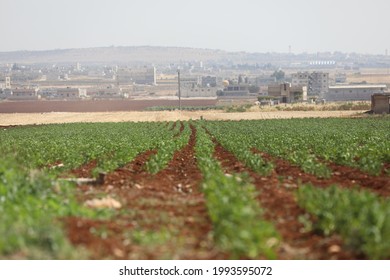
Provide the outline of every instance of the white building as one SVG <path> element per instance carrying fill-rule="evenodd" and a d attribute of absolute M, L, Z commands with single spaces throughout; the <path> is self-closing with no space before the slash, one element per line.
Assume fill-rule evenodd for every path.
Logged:
<path fill-rule="evenodd" d="M 201 79 L 201 83 L 202 87 L 216 87 L 217 85 L 217 77 L 213 76 L 202 76 Z"/>
<path fill-rule="evenodd" d="M 326 100 L 331 101 L 367 101 L 371 100 L 371 96 L 376 93 L 383 93 L 387 91 L 387 85 L 363 84 L 357 85 L 346 85 L 330 86 L 328 93 L 324 96 Z"/>
<path fill-rule="evenodd" d="M 5 89 L 11 89 L 11 78 L 10 77 L 6 77 L 5 80 Z"/>
<path fill-rule="evenodd" d="M 208 87 L 195 86 L 193 87 L 182 87 L 180 91 L 181 91 L 181 97 L 216 97 L 217 95 L 217 88 L 215 87 L 212 88 Z"/>
<path fill-rule="evenodd" d="M 11 81 L 10 77 L 1 78 L 1 75 L 0 77 L 0 90 L 9 89 L 11 89 Z"/>

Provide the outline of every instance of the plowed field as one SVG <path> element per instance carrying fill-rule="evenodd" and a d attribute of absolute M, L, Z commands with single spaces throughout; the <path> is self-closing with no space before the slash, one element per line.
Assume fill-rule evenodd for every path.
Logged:
<path fill-rule="evenodd" d="M 87 257 L 93 259 L 305 259 L 389 259 L 390 225 L 389 215 L 390 177 L 389 168 L 390 164 L 389 119 L 343 120 L 333 119 L 321 121 L 322 131 L 311 131 L 311 127 L 319 125 L 320 119 L 305 120 L 273 121 L 214 122 L 200 121 L 139 124 L 100 124 L 100 127 L 89 124 L 52 126 L 6 127 L 0 134 L 4 154 L 11 154 L 15 151 L 11 144 L 18 148 L 18 156 L 31 161 L 30 169 L 38 169 L 62 182 L 72 181 L 76 190 L 72 194 L 60 192 L 54 185 L 54 193 L 80 206 L 80 210 L 64 210 L 51 218 L 62 225 L 65 239 L 74 248 L 85 248 Z M 29 250 L 16 246 L 0 252 L 7 257 L 30 258 Z M 45 136 L 56 140 L 46 145 L 47 153 L 38 150 Z M 323 195 L 327 198 L 319 205 L 310 202 L 313 195 Z M 55 149 L 68 149 L 69 152 L 52 155 Z M 7 186 L 6 180 L 3 173 L 0 189 Z M 75 257 L 54 254 L 53 258 L 79 258 Z M 344 192 L 339 194 L 333 192 L 333 187 Z M 333 141 L 339 145 L 339 149 L 333 149 Z M 30 135 L 28 146 L 24 135 Z M 320 145 L 322 137 L 328 142 Z M 45 198 L 52 196 L 45 190 Z M 30 172 L 23 176 L 36 176 Z M 325 208 L 327 202 L 335 203 Z M 9 220 L 11 231 L 14 225 Z"/>

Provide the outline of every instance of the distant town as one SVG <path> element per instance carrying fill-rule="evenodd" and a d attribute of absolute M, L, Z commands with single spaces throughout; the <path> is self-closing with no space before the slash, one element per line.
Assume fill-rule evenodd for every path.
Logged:
<path fill-rule="evenodd" d="M 77 60 L 73 58 L 67 58 L 68 62 L 53 58 L 53 52 L 46 55 L 41 52 L 15 53 L 0 53 L 0 101 L 53 100 L 106 100 L 137 99 L 174 99 L 180 97 L 184 99 L 215 99 L 220 104 L 229 104 L 237 102 L 256 102 L 265 105 L 300 102 L 355 101 L 370 101 L 373 94 L 385 94 L 389 92 L 390 80 L 390 58 L 387 51 L 382 55 L 367 55 L 336 53 L 303 54 L 299 55 L 290 53 L 282 54 L 271 53 L 267 54 L 227 53 L 215 51 L 178 48 L 162 50 L 170 54 L 165 56 L 169 61 L 158 58 L 153 62 L 156 50 L 150 47 L 138 47 L 139 56 L 131 49 L 131 58 L 126 59 L 126 50 L 121 50 L 122 59 L 119 63 L 117 57 L 114 63 L 107 54 L 106 61 L 89 59 L 82 56 Z M 94 51 L 94 57 L 99 57 L 99 52 Z M 106 49 L 101 47 L 102 57 Z"/>

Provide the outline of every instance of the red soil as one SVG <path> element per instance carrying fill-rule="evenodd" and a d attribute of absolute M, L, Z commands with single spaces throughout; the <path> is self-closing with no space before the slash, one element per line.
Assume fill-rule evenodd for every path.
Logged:
<path fill-rule="evenodd" d="M 211 233 L 212 227 L 200 188 L 202 176 L 197 166 L 194 149 L 196 131 L 193 127 L 189 143 L 181 150 L 176 152 L 172 160 L 165 169 L 153 176 L 144 171 L 144 164 L 155 151 L 149 151 L 141 154 L 129 164 L 110 173 L 105 176 L 104 183 L 101 187 L 80 188 L 81 197 L 88 197 L 91 192 L 97 195 L 109 195 L 122 202 L 122 208 L 115 217 L 107 221 L 100 221 L 73 217 L 65 220 L 65 223 L 69 238 L 73 244 L 87 247 L 95 259 L 111 258 L 118 259 L 158 259 L 162 258 L 175 259 L 224 259 L 229 257 L 214 247 Z M 144 234 L 149 233 L 168 232 L 172 235 L 169 239 L 157 244 L 138 244 L 131 235 L 140 231 Z M 107 234 L 96 234 L 102 231 Z"/>
<path fill-rule="evenodd" d="M 358 169 L 346 166 L 338 165 L 334 163 L 327 164 L 332 171 L 332 176 L 326 179 L 322 178 L 318 178 L 314 175 L 306 173 L 297 166 L 293 165 L 287 161 L 253 149 L 254 152 L 258 153 L 266 160 L 274 163 L 274 172 L 280 176 L 283 176 L 283 184 L 295 184 L 299 181 L 302 183 L 310 183 L 316 186 L 325 187 L 334 184 L 344 187 L 350 188 L 358 186 L 374 192 L 379 195 L 389 197 L 390 195 L 390 178 L 388 175 L 384 174 L 377 176 L 370 175 Z"/>
<path fill-rule="evenodd" d="M 69 172 L 70 174 L 71 175 L 77 178 L 91 178 L 92 176 L 92 172 L 97 166 L 97 160 L 93 160 L 80 167 L 75 169 L 74 169 Z"/>
<path fill-rule="evenodd" d="M 249 174 L 253 180 L 253 183 L 259 191 L 258 199 L 262 207 L 265 211 L 264 218 L 274 224 L 281 235 L 283 243 L 278 253 L 278 259 L 354 259 L 361 258 L 361 256 L 357 256 L 347 250 L 343 247 L 341 239 L 335 235 L 327 237 L 306 230 L 303 224 L 299 221 L 299 217 L 307 213 L 303 209 L 299 207 L 296 201 L 292 190 L 297 184 L 288 187 L 281 185 L 278 177 L 279 173 L 275 171 L 269 177 L 264 177 L 251 171 L 240 162 L 236 158 L 233 154 L 224 149 L 221 145 L 217 143 L 215 151 L 215 157 L 220 161 L 226 173 L 241 173 L 245 172 Z M 293 177 L 295 175 L 289 174 Z"/>
<path fill-rule="evenodd" d="M 203 194 L 200 189 L 202 175 L 198 168 L 194 150 L 196 130 L 191 126 L 192 132 L 189 143 L 181 150 L 176 152 L 173 158 L 165 169 L 153 176 L 147 173 L 144 167 L 150 156 L 158 152 L 154 150 L 141 153 L 129 164 L 106 175 L 103 184 L 97 187 L 85 186 L 79 188 L 81 201 L 98 196 L 110 196 L 122 202 L 122 207 L 112 219 L 103 221 L 72 217 L 64 220 L 72 244 L 87 246 L 94 259 L 112 258 L 117 259 L 225 259 L 230 257 L 216 248 L 212 238 L 212 225 L 208 215 Z M 216 143 L 215 156 L 221 163 L 226 173 L 248 173 L 259 192 L 258 199 L 265 211 L 264 218 L 275 225 L 282 237 L 282 244 L 278 252 L 278 259 L 360 259 L 364 256 L 354 254 L 344 247 L 341 239 L 336 235 L 328 237 L 306 230 L 304 225 L 300 222 L 300 216 L 304 215 L 308 216 L 304 209 L 300 208 L 295 199 L 294 191 L 300 183 L 311 183 L 322 188 L 334 184 L 346 187 L 352 187 L 357 184 L 370 189 L 383 196 L 389 196 L 388 176 L 384 174 L 378 177 L 368 175 L 352 168 L 330 164 L 333 174 L 330 179 L 320 179 L 283 160 L 258 151 L 265 159 L 274 163 L 275 168 L 271 175 L 264 177 L 251 171 L 235 158 L 233 154 L 225 150 L 220 144 Z M 162 243 L 152 245 L 137 243 L 132 235 L 140 231 L 152 233 L 168 232 L 172 235 Z M 91 162 L 77 170 L 73 171 L 73 175 L 89 177 L 95 163 Z M 184 130 L 184 124 L 180 123 L 180 131 Z"/>

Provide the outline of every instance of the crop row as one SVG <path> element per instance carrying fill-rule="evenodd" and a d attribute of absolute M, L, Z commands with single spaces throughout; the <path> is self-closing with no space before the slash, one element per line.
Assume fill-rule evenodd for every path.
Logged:
<path fill-rule="evenodd" d="M 272 163 L 265 160 L 257 153 L 253 153 L 253 148 L 277 157 L 281 157 L 319 177 L 331 176 L 328 161 L 359 168 L 373 174 L 380 174 L 390 162 L 390 122 L 387 118 L 357 119 L 319 119 L 224 122 L 197 121 L 185 122 L 183 132 L 179 122 L 161 123 L 73 124 L 49 125 L 34 127 L 18 127 L 0 131 L 0 150 L 3 155 L 0 167 L 0 255 L 11 255 L 16 252 L 25 252 L 27 257 L 38 257 L 44 255 L 50 258 L 70 257 L 71 250 L 60 227 L 53 221 L 60 217 L 72 215 L 78 216 L 103 217 L 109 214 L 85 209 L 75 202 L 73 188 L 56 181 L 58 174 L 78 167 L 93 160 L 97 162 L 96 171 L 110 171 L 131 161 L 137 154 L 149 150 L 157 151 L 146 163 L 145 167 L 148 172 L 154 174 L 165 168 L 176 151 L 188 144 L 191 131 L 190 125 L 195 125 L 197 132 L 195 151 L 198 165 L 204 177 L 203 186 L 207 208 L 213 225 L 214 239 L 221 248 L 232 253 L 234 257 L 260 257 L 276 258 L 275 250 L 280 238 L 273 226 L 262 218 L 262 210 L 255 198 L 257 194 L 247 175 L 243 174 L 225 174 L 213 155 L 217 142 L 232 153 L 250 169 L 264 176 L 268 176 L 274 168 Z M 313 230 L 320 231 L 325 235 L 337 233 L 343 237 L 346 245 L 370 258 L 389 258 L 390 242 L 389 201 L 366 192 L 355 190 L 342 190 L 337 187 L 319 189 L 312 186 L 299 186 L 297 193 L 298 203 L 314 218 L 305 221 Z M 64 167 L 48 168 L 59 163 Z"/>
<path fill-rule="evenodd" d="M 336 233 L 341 235 L 347 247 L 356 253 L 372 259 L 385 259 L 389 258 L 390 239 L 389 200 L 378 196 L 367 191 L 342 189 L 338 185 L 324 189 L 311 186 L 299 186 L 296 195 L 299 203 L 313 218 L 302 217 L 305 224 L 309 226 L 310 230 L 320 231 L 325 235 Z M 275 125 L 267 128 L 264 123 L 240 121 L 242 122 L 215 122 L 207 124 L 207 128 L 221 143 L 224 147 L 233 153 L 254 171 L 260 171 L 248 164 L 242 154 L 255 147 L 261 151 L 265 151 L 275 156 L 282 157 L 299 166 L 306 171 L 313 173 L 320 177 L 326 175 L 327 166 L 318 161 L 318 158 L 335 159 L 339 164 L 344 161 L 338 161 L 335 155 L 343 154 L 343 150 L 351 140 L 346 138 L 340 142 L 339 151 L 335 152 L 336 147 L 330 147 L 324 143 L 318 145 L 315 150 L 322 153 L 313 154 L 312 146 L 304 142 L 310 140 L 310 134 L 296 135 L 289 131 L 288 123 L 276 121 L 276 125 L 285 124 L 279 133 L 274 131 Z M 380 131 L 368 136 L 365 130 L 367 124 L 372 125 L 369 118 L 358 127 L 352 128 L 348 137 L 353 137 L 352 142 L 359 141 L 359 149 L 347 164 L 378 175 L 385 163 L 389 163 L 388 142 L 389 131 Z M 294 128 L 299 131 L 302 126 L 310 124 L 313 120 L 291 120 L 290 125 L 295 122 L 301 126 L 295 125 Z M 333 124 L 334 120 L 316 120 L 324 126 Z M 362 160 L 366 152 L 375 164 L 365 165 L 369 160 Z M 282 141 L 294 146 L 295 151 L 281 145 Z M 375 128 L 386 127 L 389 123 L 380 121 Z M 325 135 L 332 130 L 328 127 L 319 138 L 326 139 Z M 354 120 L 338 120 L 346 123 L 354 124 Z M 279 146 L 272 143 L 273 139 Z M 280 138 L 284 135 L 287 139 Z M 319 135 L 313 133 L 313 137 Z M 380 143 L 375 143 L 374 139 Z"/>
<path fill-rule="evenodd" d="M 247 182 L 244 175 L 240 174 L 224 174 L 220 165 L 213 157 L 215 145 L 201 125 L 197 125 L 197 132 L 196 145 L 195 149 L 199 167 L 204 176 L 203 189 L 205 194 L 208 211 L 213 224 L 214 237 L 218 245 L 224 250 L 231 252 L 234 257 L 248 257 L 255 258 L 261 256 L 272 258 L 276 257 L 275 249 L 278 243 L 279 238 L 273 225 L 263 220 L 262 215 L 262 211 L 255 198 L 255 191 L 254 186 Z"/>
<path fill-rule="evenodd" d="M 292 163 L 301 167 L 305 172 L 314 174 L 319 177 L 329 177 L 332 173 L 325 162 L 331 161 L 339 164 L 358 168 L 366 172 L 376 175 L 380 174 L 386 163 L 390 163 L 390 122 L 388 118 L 379 119 L 375 118 L 365 118 L 363 119 L 303 119 L 248 121 L 230 122 L 210 122 L 207 126 L 210 132 L 214 135 L 229 149 L 236 154 L 240 154 L 252 148 L 286 159 Z M 232 150 L 228 145 L 237 145 Z"/>
<path fill-rule="evenodd" d="M 150 174 L 154 174 L 158 173 L 158 172 L 166 167 L 169 162 L 173 157 L 174 153 L 182 148 L 188 143 L 191 132 L 189 125 L 185 122 L 184 129 L 180 135 L 180 126 L 178 121 L 175 127 L 172 131 L 172 134 L 177 137 L 165 139 L 160 139 L 156 147 L 157 149 L 157 153 L 151 156 L 146 164 L 146 168 Z"/>
<path fill-rule="evenodd" d="M 0 163 L 0 256 L 6 256 L 10 257 L 39 259 L 76 258 L 85 257 L 84 253 L 74 250 L 67 240 L 63 231 L 58 218 L 69 216 L 79 216 L 93 218 L 106 218 L 112 215 L 109 211 L 102 210 L 96 211 L 92 211 L 79 205 L 74 196 L 73 188 L 67 182 L 54 182 L 53 178 L 42 172 L 38 171 L 33 171 L 17 163 L 14 159 L 4 155 Z"/>
<path fill-rule="evenodd" d="M 116 124 L 74 124 L 50 125 L 35 127 L 19 127 L 0 131 L 0 149 L 2 156 L 0 164 L 0 256 L 7 256 L 11 257 L 15 254 L 22 258 L 78 258 L 87 256 L 72 248 L 68 242 L 59 220 L 63 217 L 74 216 L 94 218 L 108 218 L 115 212 L 108 210 L 91 210 L 83 207 L 75 200 L 75 189 L 70 183 L 56 180 L 57 176 L 68 170 L 78 167 L 92 160 L 97 160 L 97 170 L 110 171 L 130 161 L 139 153 L 154 148 L 163 141 L 169 142 L 177 131 L 168 130 L 174 123 L 165 124 L 157 123 L 120 123 Z M 63 166 L 58 168 L 50 168 L 54 165 Z"/>
<path fill-rule="evenodd" d="M 102 171 L 110 171 L 131 161 L 135 156 L 141 152 L 152 149 L 163 142 L 167 143 L 171 141 L 175 132 L 168 130 L 160 123 L 118 123 L 112 124 L 108 123 L 106 124 L 73 124 L 51 125 L 37 127 L 17 128 L 12 129 L 0 134 L 0 149 L 2 153 L 11 155 L 28 167 L 33 168 L 41 168 L 49 167 L 56 163 L 61 163 L 62 168 L 54 169 L 60 172 L 76 168 L 93 160 L 97 160 L 97 170 Z"/>

